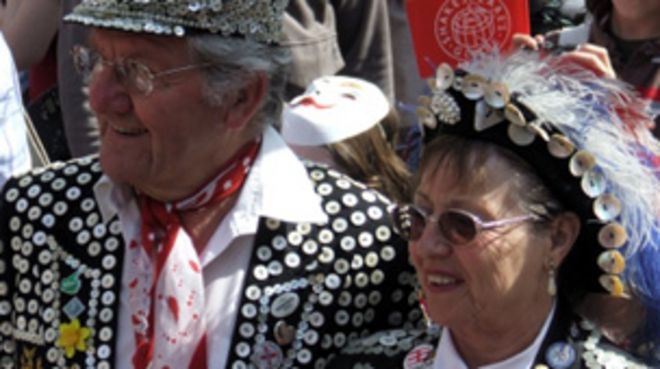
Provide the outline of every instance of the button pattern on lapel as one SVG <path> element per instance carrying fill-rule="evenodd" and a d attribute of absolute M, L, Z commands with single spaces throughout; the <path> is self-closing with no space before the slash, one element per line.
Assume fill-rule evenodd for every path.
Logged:
<path fill-rule="evenodd" d="M 96 158 L 88 157 L 65 163 L 56 163 L 49 167 L 36 170 L 8 183 L 4 193 L 4 205 L 0 219 L 6 219 L 0 227 L 2 259 L 9 261 L 8 270 L 16 278 L 0 280 L 0 317 L 3 322 L 0 326 L 0 362 L 9 363 L 14 352 L 21 354 L 33 349 L 43 347 L 36 352 L 43 356 L 34 357 L 45 367 L 109 368 L 114 359 L 114 340 L 115 336 L 118 286 L 116 282 L 121 272 L 122 253 L 119 222 L 115 219 L 107 226 L 103 224 L 94 200 L 93 185 L 100 176 L 100 166 Z M 84 352 L 74 349 L 71 356 L 65 355 L 65 347 L 57 345 L 62 326 L 69 326 L 74 320 L 79 322 L 81 329 L 89 329 L 91 335 L 84 343 Z"/>
<path fill-rule="evenodd" d="M 253 256 L 249 268 L 237 323 L 227 367 L 232 368 L 292 368 L 323 368 L 331 354 L 362 335 L 389 326 L 390 322 L 402 323 L 417 306 L 406 299 L 391 301 L 385 298 L 398 291 L 407 295 L 413 291 L 413 278 L 399 278 L 400 271 L 412 275 L 412 269 L 408 263 L 404 243 L 391 232 L 385 212 L 388 201 L 379 194 L 333 170 L 311 164 L 308 168 L 310 177 L 323 200 L 322 205 L 330 219 L 327 224 L 292 224 L 273 219 L 262 219 L 256 236 Z M 387 308 L 378 308 L 387 302 Z"/>

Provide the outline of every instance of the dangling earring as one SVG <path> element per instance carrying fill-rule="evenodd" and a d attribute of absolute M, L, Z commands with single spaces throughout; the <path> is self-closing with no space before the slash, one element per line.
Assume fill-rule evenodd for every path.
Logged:
<path fill-rule="evenodd" d="M 557 292 L 556 278 L 556 274 L 555 270 L 556 270 L 554 263 L 551 259 L 549 262 L 548 269 L 548 280 L 547 291 L 550 296 L 555 296 Z"/>
<path fill-rule="evenodd" d="M 417 292 L 420 308 L 423 314 L 424 320 L 427 328 L 431 327 L 433 324 L 428 314 L 428 310 L 427 303 L 424 292 L 423 291 L 420 286 Z"/>

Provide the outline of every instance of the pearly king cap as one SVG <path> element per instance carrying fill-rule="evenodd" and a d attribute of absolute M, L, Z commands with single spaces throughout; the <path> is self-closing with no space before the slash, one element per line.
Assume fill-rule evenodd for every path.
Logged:
<path fill-rule="evenodd" d="M 83 0 L 63 20 L 90 26 L 161 35 L 171 35 L 182 37 L 189 31 L 197 31 L 221 34 L 225 36 L 239 35 L 263 43 L 277 43 L 281 39 L 283 13 L 288 4 L 288 0 Z"/>
<path fill-rule="evenodd" d="M 660 144 L 647 128 L 651 118 L 633 111 L 645 104 L 630 90 L 616 81 L 599 78 L 594 74 L 576 65 L 567 64 L 559 56 L 549 56 L 542 60 L 536 53 L 520 51 L 504 58 L 493 53 L 481 54 L 455 71 L 445 63 L 437 68 L 435 77 L 429 80 L 431 96 L 421 96 L 417 113 L 427 132 L 427 141 L 442 133 L 491 143 L 508 149 L 528 163 L 567 210 L 575 212 L 581 219 L 580 235 L 561 267 L 560 286 L 593 292 L 605 292 L 618 297 L 636 296 L 654 311 L 659 311 L 660 304 Z"/>
<path fill-rule="evenodd" d="M 304 146 L 317 146 L 335 143 L 360 134 L 377 125 L 389 113 L 390 107 L 389 101 L 379 87 L 362 79 L 340 76 L 329 76 L 319 78 L 313 81 L 302 95 L 296 97 L 284 108 L 282 118 L 282 135 L 285 141 L 290 144 Z"/>

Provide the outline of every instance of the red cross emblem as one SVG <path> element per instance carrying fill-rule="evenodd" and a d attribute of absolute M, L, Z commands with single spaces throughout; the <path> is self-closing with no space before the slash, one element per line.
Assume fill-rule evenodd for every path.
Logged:
<path fill-rule="evenodd" d="M 271 369 L 279 367 L 283 360 L 283 354 L 279 346 L 272 342 L 267 341 L 262 344 L 257 346 L 254 353 L 253 360 L 259 369 Z"/>
<path fill-rule="evenodd" d="M 410 351 L 406 356 L 404 360 L 404 369 L 419 369 L 424 367 L 429 361 L 434 350 L 432 345 L 428 344 L 423 344 L 417 346 Z"/>

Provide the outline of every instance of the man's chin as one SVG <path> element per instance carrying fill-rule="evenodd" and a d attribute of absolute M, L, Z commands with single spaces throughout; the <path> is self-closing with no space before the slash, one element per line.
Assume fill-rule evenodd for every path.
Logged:
<path fill-rule="evenodd" d="M 103 147 L 102 147 L 100 155 L 100 162 L 103 173 L 117 183 L 125 183 L 133 186 L 144 179 L 140 178 L 146 176 L 147 170 L 139 170 L 138 160 L 132 160 L 129 158 L 117 157 L 108 153 L 104 152 Z"/>

